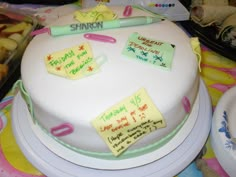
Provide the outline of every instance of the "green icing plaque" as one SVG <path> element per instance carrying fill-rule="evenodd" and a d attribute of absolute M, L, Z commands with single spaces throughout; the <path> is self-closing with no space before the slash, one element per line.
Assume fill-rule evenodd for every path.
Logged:
<path fill-rule="evenodd" d="M 165 42 L 145 37 L 135 32 L 130 35 L 122 52 L 122 54 L 134 59 L 148 63 L 149 63 L 167 70 L 170 70 L 171 68 L 172 63 L 175 50 L 175 46 L 176 45 Z"/>

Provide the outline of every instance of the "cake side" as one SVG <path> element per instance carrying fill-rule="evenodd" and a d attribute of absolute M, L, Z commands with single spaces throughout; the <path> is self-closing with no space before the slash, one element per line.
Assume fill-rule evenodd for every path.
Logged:
<path fill-rule="evenodd" d="M 188 114 L 186 113 L 182 104 L 182 99 L 186 96 L 193 106 L 198 90 L 199 79 L 198 70 L 198 66 L 190 44 L 190 40 L 184 32 L 172 22 L 166 20 L 161 22 L 142 26 L 137 26 L 94 32 L 98 34 L 113 36 L 116 40 L 115 44 L 96 42 L 98 41 L 88 41 L 82 34 L 54 37 L 47 34 L 43 34 L 35 37 L 29 45 L 23 57 L 21 68 L 23 84 L 26 90 L 30 96 L 33 104 L 35 117 L 41 126 L 49 133 L 52 128 L 65 123 L 70 123 L 73 127 L 73 133 L 59 138 L 62 141 L 72 147 L 88 151 L 102 153 L 110 152 L 107 146 L 91 125 L 91 121 L 108 108 L 114 105 L 135 92 L 141 88 L 145 88 L 152 100 L 163 116 L 167 125 L 166 127 L 155 131 L 146 136 L 129 148 L 131 150 L 142 148 L 158 141 L 172 132 L 181 124 Z M 84 43 L 82 42 L 89 42 L 95 58 L 105 58 L 106 62 L 101 67 L 99 72 L 93 75 L 77 80 L 71 80 L 53 75 L 47 72 L 43 58 L 50 53 Z M 170 71 L 163 70 L 154 66 L 133 60 L 123 55 L 122 51 L 129 36 L 136 32 L 146 37 L 170 43 L 176 45 L 172 66 Z M 69 24 L 77 22 L 73 19 L 73 15 L 69 15 L 58 20 L 55 24 Z M 149 16 L 150 14 L 134 8 L 132 16 Z M 122 18 L 123 7 L 112 7 L 112 10 Z M 96 141 L 96 146 L 93 145 Z"/>

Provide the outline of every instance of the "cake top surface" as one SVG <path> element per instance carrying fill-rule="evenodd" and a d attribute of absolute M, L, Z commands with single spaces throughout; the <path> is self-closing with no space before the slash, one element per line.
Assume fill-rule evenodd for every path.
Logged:
<path fill-rule="evenodd" d="M 116 39 L 116 43 L 103 43 L 96 41 L 88 41 L 82 34 L 53 37 L 47 34 L 38 35 L 32 41 L 25 52 L 22 63 L 22 76 L 26 90 L 33 96 L 32 100 L 42 103 L 46 107 L 59 101 L 67 104 L 56 104 L 53 109 L 59 114 L 71 110 L 71 119 L 81 120 L 94 118 L 107 108 L 113 105 L 141 88 L 144 87 L 153 99 L 155 104 L 160 110 L 164 110 L 172 106 L 166 104 L 166 98 L 170 104 L 175 104 L 176 97 L 180 97 L 184 86 L 196 74 L 197 64 L 195 60 L 195 56 L 192 51 L 189 39 L 182 30 L 178 28 L 175 24 L 167 20 L 166 21 L 140 26 L 134 26 L 126 28 L 118 28 L 96 32 L 99 34 L 112 36 Z M 82 44 L 88 42 L 95 58 L 106 58 L 106 62 L 102 64 L 99 72 L 90 76 L 77 80 L 72 80 L 56 76 L 48 73 L 44 61 L 45 56 L 51 53 Z M 148 64 L 133 60 L 126 56 L 122 55 L 122 51 L 128 39 L 134 32 L 151 39 L 167 42 L 176 46 L 174 53 L 171 70 L 167 71 Z M 63 24 L 70 24 L 76 22 L 71 14 L 58 20 L 52 25 Z M 138 9 L 134 9 L 132 16 L 147 16 L 147 12 L 144 12 Z M 122 17 L 121 7 L 114 7 L 112 10 L 120 17 Z M 79 109 L 83 110 L 78 117 L 74 117 L 74 113 Z M 47 102 L 43 102 L 46 97 Z"/>

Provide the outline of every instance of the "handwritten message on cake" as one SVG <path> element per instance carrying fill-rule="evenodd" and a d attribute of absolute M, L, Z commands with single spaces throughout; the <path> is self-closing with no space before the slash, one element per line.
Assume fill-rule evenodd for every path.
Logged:
<path fill-rule="evenodd" d="M 161 67 L 165 69 L 171 69 L 172 62 L 174 54 L 175 49 L 175 45 L 166 42 L 150 39 L 152 38 L 147 38 L 137 33 L 132 33 L 129 37 L 125 47 L 124 48 L 122 52 L 122 54 L 134 59 L 152 64 Z"/>
<path fill-rule="evenodd" d="M 87 43 L 83 43 L 83 44 L 69 48 L 49 54 L 44 59 L 48 72 L 57 75 L 71 79 L 78 79 L 94 73 L 98 71 L 99 67 L 93 58 L 93 55 L 89 44 Z"/>
<path fill-rule="evenodd" d="M 166 125 L 165 121 L 160 112 L 156 107 L 149 96 L 144 88 L 142 88 L 132 95 L 128 97 L 119 103 L 115 105 L 100 115 L 92 121 L 93 126 L 94 126 L 99 134 L 103 139 L 106 143 L 114 155 L 117 156 L 123 152 L 131 145 L 143 137 L 151 132 L 161 128 L 165 127 Z"/>

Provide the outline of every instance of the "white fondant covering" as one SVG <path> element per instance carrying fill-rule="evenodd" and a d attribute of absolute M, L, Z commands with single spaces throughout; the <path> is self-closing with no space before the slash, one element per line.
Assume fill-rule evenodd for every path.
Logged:
<path fill-rule="evenodd" d="M 198 65 L 194 54 L 192 50 L 189 37 L 180 28 L 170 21 L 166 20 L 165 21 L 148 25 L 100 31 L 94 33 L 99 34 L 108 35 L 116 39 L 116 44 L 107 43 L 103 43 L 96 41 L 88 41 L 82 34 L 53 37 L 48 34 L 42 34 L 35 37 L 28 46 L 24 54 L 21 66 L 21 74 L 24 86 L 32 100 L 35 116 L 41 125 L 50 132 L 50 129 L 63 123 L 71 123 L 74 127 L 74 131 L 72 134 L 59 138 L 63 141 L 77 148 L 97 152 L 110 152 L 107 146 L 92 126 L 91 121 L 104 111 L 127 97 L 132 95 L 139 89 L 143 87 L 151 98 L 166 120 L 167 127 L 158 130 L 146 136 L 129 148 L 134 149 L 144 147 L 157 141 L 164 137 L 179 125 L 186 116 L 181 100 L 185 95 L 190 101 L 192 106 L 199 89 L 199 82 Z M 45 66 L 44 57 L 48 54 L 83 43 L 84 42 L 89 42 L 95 58 L 101 56 L 106 56 L 107 60 L 101 67 L 101 71 L 93 75 L 77 80 L 71 80 L 48 73 Z M 154 39 L 174 44 L 176 47 L 173 60 L 172 67 L 170 71 L 163 70 L 154 66 L 125 57 L 121 53 L 128 38 L 133 32 L 137 32 L 143 36 Z M 76 23 L 72 14 L 61 18 L 52 25 L 58 25 Z M 124 7 L 109 7 L 121 18 Z M 133 9 L 132 16 L 141 16 L 150 14 L 137 9 Z"/>

